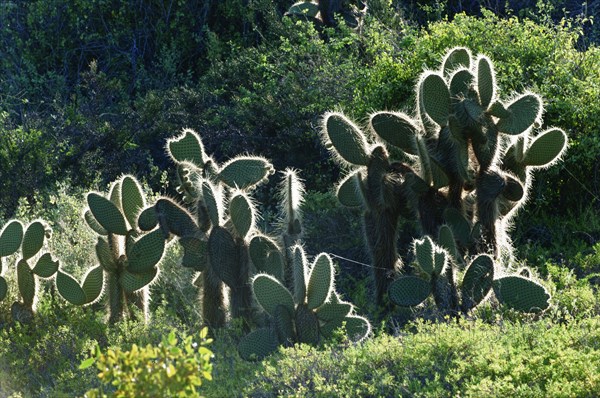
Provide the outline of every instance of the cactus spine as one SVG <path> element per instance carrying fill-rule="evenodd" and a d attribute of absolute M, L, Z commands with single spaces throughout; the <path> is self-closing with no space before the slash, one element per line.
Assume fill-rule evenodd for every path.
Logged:
<path fill-rule="evenodd" d="M 156 222 L 149 221 L 150 231 L 143 232 L 137 224 L 147 220 L 148 213 L 143 211 L 146 206 L 144 195 L 139 182 L 132 176 L 126 175 L 112 184 L 108 195 L 91 191 L 87 196 L 88 207 L 84 213 L 84 217 L 89 226 L 99 235 L 95 249 L 99 264 L 88 271 L 84 277 L 81 286 L 69 273 L 59 270 L 56 280 L 58 291 L 64 299 L 75 305 L 88 305 L 98 300 L 104 290 L 108 297 L 109 324 L 117 322 L 130 312 L 130 304 L 137 306 L 143 313 L 144 321 L 148 316 L 149 286 L 158 274 L 158 266 L 163 256 L 165 247 L 165 237 L 162 231 L 156 227 Z"/>
<path fill-rule="evenodd" d="M 508 225 L 519 207 L 524 203 L 531 184 L 531 169 L 550 166 L 559 159 L 566 146 L 566 134 L 560 129 L 552 128 L 533 136 L 532 131 L 540 125 L 543 108 L 541 97 L 527 92 L 506 103 L 500 101 L 492 62 L 485 56 L 473 57 L 467 48 L 455 48 L 446 53 L 440 70 L 424 72 L 417 85 L 416 117 L 401 112 L 377 112 L 371 115 L 368 129 L 362 130 L 340 113 L 327 113 L 323 119 L 323 141 L 340 163 L 350 168 L 348 176 L 338 185 L 337 194 L 342 205 L 365 208 L 363 222 L 366 242 L 373 261 L 377 304 L 384 305 L 383 298 L 391 283 L 390 276 L 402 267 L 395 246 L 398 220 L 402 217 L 416 220 L 420 226 L 422 236 L 434 237 L 451 254 L 449 264 L 465 264 L 463 256 L 485 254 L 504 264 L 511 259 L 511 246 L 507 236 Z M 455 309 L 459 308 L 455 269 L 450 266 L 445 273 L 425 272 L 437 288 L 430 288 L 439 304 L 444 302 Z M 409 289 L 409 279 L 397 283 L 393 293 L 396 298 L 399 284 L 422 297 L 426 294 L 425 284 L 418 282 Z M 398 149 L 405 155 L 398 160 L 390 159 L 391 147 Z M 510 282 L 501 291 L 522 285 Z M 439 295 L 444 290 L 447 297 Z"/>
<path fill-rule="evenodd" d="M 294 261 L 294 289 L 290 290 L 283 285 L 281 281 L 271 275 L 262 273 L 255 276 L 252 281 L 252 289 L 261 308 L 269 315 L 272 322 L 270 326 L 258 329 L 243 338 L 238 348 L 241 357 L 245 359 L 260 359 L 272 352 L 280 345 L 289 346 L 295 343 L 304 343 L 316 345 L 325 339 L 331 337 L 334 331 L 345 324 L 347 336 L 354 341 L 364 339 L 370 332 L 371 328 L 368 319 L 355 315 L 353 305 L 340 300 L 334 288 L 334 270 L 331 258 L 325 253 L 319 254 L 310 266 L 301 245 L 296 245 L 291 250 Z"/>

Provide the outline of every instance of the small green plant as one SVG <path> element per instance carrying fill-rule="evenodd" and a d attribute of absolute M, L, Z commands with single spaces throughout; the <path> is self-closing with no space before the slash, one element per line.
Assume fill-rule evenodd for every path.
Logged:
<path fill-rule="evenodd" d="M 50 238 L 52 231 L 46 223 L 40 220 L 33 221 L 26 228 L 19 220 L 10 220 L 0 232 L 0 301 L 7 297 L 8 287 L 6 279 L 2 277 L 4 258 L 13 254 L 21 249 L 21 256 L 16 263 L 16 276 L 18 288 L 22 300 L 12 304 L 11 311 L 13 320 L 21 322 L 29 322 L 33 318 L 36 302 L 36 294 L 38 290 L 38 278 L 52 278 L 58 270 L 58 262 L 53 259 L 50 253 L 46 252 L 40 255 L 46 240 Z M 30 266 L 34 261 L 36 266 Z"/>
<path fill-rule="evenodd" d="M 86 360 L 81 364 L 80 369 L 85 369 L 95 364 L 99 371 L 98 376 L 104 386 L 88 391 L 85 396 L 89 398 L 98 398 L 111 396 L 136 398 L 149 397 L 200 397 L 199 389 L 205 380 L 212 381 L 212 365 L 211 360 L 214 354 L 207 347 L 213 340 L 208 338 L 208 328 L 203 328 L 199 334 L 199 341 L 194 341 L 193 337 L 184 335 L 180 338 L 176 338 L 176 333 L 172 330 L 156 347 L 149 344 L 145 347 L 138 347 L 135 343 L 129 351 L 123 351 L 119 349 L 110 349 L 105 353 L 101 353 L 97 345 L 95 356 Z"/>
<path fill-rule="evenodd" d="M 276 278 L 268 274 L 258 274 L 252 281 L 252 289 L 259 304 L 272 320 L 271 326 L 258 329 L 245 336 L 240 343 L 238 349 L 241 357 L 245 359 L 261 359 L 277 349 L 279 345 L 289 346 L 297 343 L 318 344 L 334 336 L 336 330 L 344 326 L 348 337 L 354 341 L 362 340 L 371 332 L 371 326 L 367 319 L 354 314 L 354 306 L 350 303 L 341 301 L 334 289 L 334 270 L 331 258 L 325 252 L 318 255 L 310 267 L 304 251 L 300 244 L 291 249 L 294 260 L 294 288 L 290 291 Z"/>
<path fill-rule="evenodd" d="M 109 322 L 114 323 L 122 318 L 128 311 L 129 304 L 135 304 L 143 313 L 145 320 L 148 316 L 148 308 L 149 292 L 147 286 L 158 276 L 158 266 L 164 253 L 165 245 L 165 237 L 159 227 L 145 233 L 137 226 L 146 204 L 144 195 L 139 183 L 133 176 L 126 175 L 112 184 L 108 196 L 92 191 L 86 196 L 89 207 L 84 213 L 84 217 L 89 226 L 99 235 L 95 248 L 99 264 L 88 271 L 81 285 L 70 275 L 59 269 L 56 279 L 56 284 L 61 297 L 75 305 L 88 305 L 99 299 L 104 290 L 108 296 Z"/>
<path fill-rule="evenodd" d="M 526 200 L 531 184 L 531 169 L 550 166 L 558 160 L 566 148 L 567 136 L 561 129 L 553 128 L 534 135 L 533 130 L 541 126 L 542 100 L 538 95 L 527 92 L 507 102 L 500 100 L 493 64 L 485 55 L 473 57 L 468 49 L 459 47 L 449 51 L 444 58 L 440 70 L 424 72 L 418 82 L 415 116 L 399 112 L 377 112 L 371 115 L 368 129 L 362 130 L 341 113 L 327 113 L 323 119 L 323 141 L 338 161 L 352 171 L 338 185 L 337 194 L 342 205 L 365 208 L 363 222 L 367 245 L 372 257 L 377 303 L 383 307 L 384 296 L 396 274 L 403 265 L 396 246 L 399 218 L 415 220 L 420 227 L 419 235 L 433 237 L 450 254 L 449 263 L 465 266 L 469 255 L 488 254 L 506 270 L 512 258 L 512 249 L 508 234 L 508 228 L 513 217 Z M 440 270 L 425 270 L 440 283 L 439 289 L 449 291 L 450 301 L 457 302 L 455 267 L 444 267 L 448 262 L 439 260 Z M 522 288 L 522 280 L 509 277 L 495 290 L 498 297 L 512 297 L 508 290 Z M 426 294 L 425 284 L 418 279 L 402 279 L 403 288 Z M 456 304 L 447 302 L 444 308 L 457 308 Z M 420 263 L 423 269 L 432 265 L 428 264 Z M 527 287 L 535 282 L 527 280 Z"/>

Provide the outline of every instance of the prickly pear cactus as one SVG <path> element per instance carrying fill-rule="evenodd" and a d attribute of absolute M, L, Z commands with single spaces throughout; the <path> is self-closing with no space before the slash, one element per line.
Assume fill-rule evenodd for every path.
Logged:
<path fill-rule="evenodd" d="M 437 242 L 446 249 L 457 264 L 465 265 L 464 255 L 489 254 L 496 262 L 505 263 L 513 258 L 506 226 L 526 199 L 531 185 L 531 172 L 537 168 L 550 166 L 559 160 L 566 147 L 567 137 L 561 129 L 553 128 L 539 132 L 543 110 L 542 98 L 533 93 L 513 94 L 510 101 L 501 101 L 492 61 L 483 55 L 473 56 L 467 48 L 450 49 L 443 60 L 440 69 L 424 72 L 416 85 L 417 100 L 414 114 L 384 111 L 372 114 L 366 127 L 362 129 L 341 113 L 331 112 L 323 116 L 322 131 L 323 142 L 337 161 L 350 171 L 337 187 L 337 196 L 344 206 L 364 208 L 363 221 L 366 245 L 370 252 L 373 265 L 377 303 L 383 307 L 385 294 L 402 265 L 397 251 L 398 223 L 401 219 L 415 220 L 420 227 L 418 238 L 425 235 L 442 239 Z M 432 280 L 444 275 L 429 272 Z M 455 294 L 453 289 L 448 289 L 449 299 Z M 392 153 L 402 153 L 396 160 Z M 422 267 L 432 266 L 428 260 Z M 415 288 L 423 296 L 426 291 Z"/>
<path fill-rule="evenodd" d="M 137 306 L 143 314 L 145 320 L 148 316 L 149 285 L 153 282 L 158 274 L 160 262 L 165 251 L 165 233 L 157 225 L 157 220 L 152 221 L 152 213 L 145 211 L 146 201 L 139 182 L 132 175 L 126 175 L 112 184 L 110 191 L 107 195 L 91 191 L 87 196 L 88 207 L 84 213 L 84 217 L 90 227 L 99 235 L 95 249 L 99 264 L 87 271 L 80 285 L 71 275 L 59 269 L 56 279 L 57 288 L 62 298 L 75 305 L 88 305 L 97 301 L 104 291 L 108 297 L 109 322 L 113 323 L 121 319 L 128 313 L 130 304 Z M 139 224 L 147 226 L 143 231 Z"/>
<path fill-rule="evenodd" d="M 239 156 L 221 165 L 205 153 L 204 146 L 198 133 L 186 128 L 180 135 L 167 141 L 167 151 L 177 168 L 178 190 L 186 206 L 182 206 L 167 198 L 160 198 L 153 208 L 155 212 L 149 218 L 155 218 L 165 234 L 177 236 L 184 250 L 182 265 L 201 272 L 203 313 L 204 321 L 214 327 L 224 327 L 229 311 L 234 318 L 243 318 L 247 326 L 254 324 L 256 308 L 253 303 L 250 281 L 252 273 L 250 258 L 250 241 L 256 233 L 257 210 L 250 193 L 255 187 L 264 182 L 273 171 L 272 165 L 264 158 L 253 156 Z M 229 287 L 230 297 L 227 301 L 225 286 Z M 230 308 L 226 305 L 229 300 Z"/>
<path fill-rule="evenodd" d="M 0 301 L 7 297 L 8 287 L 6 279 L 2 277 L 4 270 L 4 258 L 20 251 L 20 256 L 16 262 L 16 279 L 21 300 L 12 304 L 11 310 L 13 320 L 21 322 L 28 322 L 33 318 L 36 303 L 39 278 L 46 279 L 52 278 L 58 270 L 58 262 L 53 259 L 50 253 L 43 251 L 45 241 L 51 237 L 52 230 L 43 220 L 36 220 L 24 227 L 20 221 L 14 220 L 8 222 L 0 232 Z"/>
<path fill-rule="evenodd" d="M 252 288 L 257 301 L 261 307 L 271 318 L 271 325 L 254 331 L 241 340 L 238 349 L 241 357 L 247 360 L 260 359 L 277 349 L 279 345 L 287 346 L 298 343 L 316 344 L 332 336 L 334 331 L 344 325 L 348 337 L 354 341 L 363 340 L 370 332 L 370 325 L 367 319 L 354 314 L 352 304 L 340 300 L 334 289 L 334 271 L 331 259 L 325 252 L 317 256 L 312 265 L 309 266 L 303 249 L 299 244 L 292 248 L 294 263 L 294 289 L 292 293 L 282 282 L 272 275 L 261 273 L 253 278 Z"/>

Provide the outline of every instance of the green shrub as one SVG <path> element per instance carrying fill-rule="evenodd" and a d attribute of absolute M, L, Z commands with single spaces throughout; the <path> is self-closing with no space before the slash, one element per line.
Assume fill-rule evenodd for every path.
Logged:
<path fill-rule="evenodd" d="M 199 335 L 200 343 L 194 342 L 191 336 L 182 336 L 181 341 L 177 338 L 175 332 L 171 331 L 157 346 L 148 345 L 144 348 L 133 344 L 130 351 L 123 351 L 118 348 L 108 350 L 105 355 L 97 349 L 96 357 L 84 361 L 80 368 L 85 369 L 94 363 L 99 371 L 98 378 L 103 382 L 104 386 L 87 392 L 85 396 L 90 398 L 111 396 L 120 397 L 155 397 L 159 396 L 180 397 L 199 397 L 198 388 L 202 386 L 203 380 L 211 380 L 212 365 L 210 361 L 213 355 L 206 346 L 213 341 L 207 338 L 208 329 L 204 328 Z"/>

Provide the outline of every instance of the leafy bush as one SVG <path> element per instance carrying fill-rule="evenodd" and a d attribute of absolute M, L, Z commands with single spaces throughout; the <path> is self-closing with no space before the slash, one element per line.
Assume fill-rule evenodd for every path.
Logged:
<path fill-rule="evenodd" d="M 134 343 L 130 351 L 123 351 L 119 349 L 110 349 L 104 354 L 100 352 L 97 346 L 96 358 L 91 358 L 83 362 L 79 369 L 85 369 L 94 363 L 99 371 L 98 378 L 103 382 L 104 386 L 87 392 L 86 397 L 106 397 L 105 391 L 116 397 L 154 397 L 159 396 L 182 397 L 199 397 L 198 389 L 202 384 L 203 380 L 211 380 L 212 365 L 210 360 L 214 354 L 205 346 L 211 343 L 212 339 L 207 339 L 208 329 L 204 328 L 199 334 L 200 344 L 192 341 L 192 336 L 182 336 L 180 342 L 176 336 L 175 332 L 171 331 L 156 347 L 149 344 L 142 349 Z"/>

